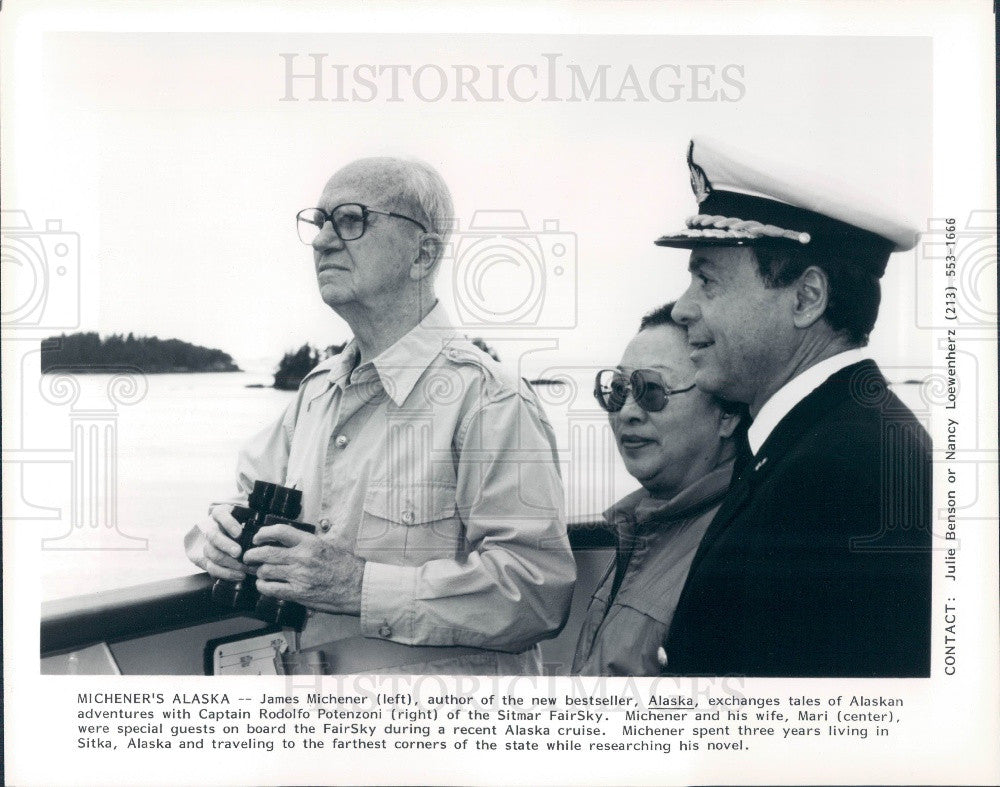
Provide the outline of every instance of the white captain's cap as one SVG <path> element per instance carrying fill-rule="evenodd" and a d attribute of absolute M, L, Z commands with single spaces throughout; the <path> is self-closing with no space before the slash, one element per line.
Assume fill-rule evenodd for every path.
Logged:
<path fill-rule="evenodd" d="M 879 277 L 883 275 L 890 253 L 912 249 L 917 244 L 918 232 L 882 206 L 838 183 L 832 173 L 827 179 L 785 160 L 767 160 L 736 150 L 710 138 L 696 137 L 690 143 L 688 157 L 692 188 L 698 203 L 698 214 L 687 219 L 687 228 L 655 240 L 656 245 L 685 248 L 708 246 L 787 246 L 791 244 L 819 253 L 837 255 Z"/>

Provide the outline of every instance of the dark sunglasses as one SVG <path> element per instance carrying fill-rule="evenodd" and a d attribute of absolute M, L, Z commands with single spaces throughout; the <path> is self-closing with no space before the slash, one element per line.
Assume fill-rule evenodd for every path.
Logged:
<path fill-rule="evenodd" d="M 594 394 L 600 406 L 607 411 L 612 413 L 620 411 L 624 407 L 630 390 L 638 406 L 648 412 L 658 412 L 664 409 L 670 396 L 687 392 L 695 388 L 694 384 L 678 389 L 668 389 L 659 373 L 650 369 L 638 369 L 627 375 L 617 369 L 603 369 L 596 374 Z"/>

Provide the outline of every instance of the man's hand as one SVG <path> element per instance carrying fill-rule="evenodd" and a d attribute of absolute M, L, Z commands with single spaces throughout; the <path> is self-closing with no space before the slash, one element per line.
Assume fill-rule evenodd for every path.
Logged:
<path fill-rule="evenodd" d="M 248 549 L 244 556 L 244 562 L 256 564 L 257 588 L 262 594 L 284 600 L 293 600 L 313 609 L 342 614 L 360 615 L 362 586 L 365 561 L 348 552 L 337 548 L 317 536 L 303 532 L 288 525 L 280 524 L 261 528 L 254 538 L 254 545 L 267 544 Z"/>
<path fill-rule="evenodd" d="M 190 560 L 215 578 L 236 581 L 241 581 L 248 572 L 247 567 L 240 562 L 241 548 L 234 539 L 238 538 L 242 530 L 242 526 L 231 514 L 233 506 L 229 505 L 220 505 L 212 508 L 210 516 L 198 524 L 185 538 L 185 551 Z"/>

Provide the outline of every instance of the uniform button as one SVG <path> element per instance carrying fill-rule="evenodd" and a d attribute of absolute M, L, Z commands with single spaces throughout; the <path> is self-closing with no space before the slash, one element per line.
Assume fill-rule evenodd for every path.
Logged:
<path fill-rule="evenodd" d="M 402 521 L 406 524 L 412 524 L 414 521 L 414 514 L 412 510 L 407 510 L 402 513 Z"/>
<path fill-rule="evenodd" d="M 668 654 L 662 646 L 657 649 L 657 662 L 661 668 L 666 668 L 668 661 Z"/>
<path fill-rule="evenodd" d="M 386 638 L 390 637 L 392 633 L 392 630 L 387 621 L 383 623 L 378 632 L 380 637 Z"/>
<path fill-rule="evenodd" d="M 335 446 L 339 449 L 343 449 L 347 446 L 349 442 L 349 438 L 345 435 L 342 434 L 337 436 L 335 440 Z"/>
<path fill-rule="evenodd" d="M 328 518 L 324 518 L 319 521 L 319 526 L 322 532 L 328 532 L 331 527 L 331 523 Z"/>

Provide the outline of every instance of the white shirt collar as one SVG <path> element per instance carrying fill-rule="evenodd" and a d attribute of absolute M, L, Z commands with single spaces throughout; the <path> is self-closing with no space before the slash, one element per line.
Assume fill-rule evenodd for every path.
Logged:
<path fill-rule="evenodd" d="M 764 443 L 783 418 L 799 403 L 835 373 L 849 366 L 872 357 L 866 347 L 841 352 L 810 367 L 793 378 L 772 395 L 763 406 L 748 430 L 748 439 L 752 452 L 756 455 Z"/>

